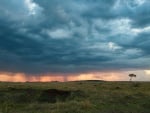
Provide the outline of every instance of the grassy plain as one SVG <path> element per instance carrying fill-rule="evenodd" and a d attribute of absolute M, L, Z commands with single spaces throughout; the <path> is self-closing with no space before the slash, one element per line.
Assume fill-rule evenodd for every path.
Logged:
<path fill-rule="evenodd" d="M 150 83 L 148 82 L 114 82 L 94 81 L 81 81 L 77 82 L 60 82 L 38 83 L 16 83 L 4 82 L 0 82 L 0 113 L 150 113 Z M 45 92 L 50 90 L 52 89 L 55 91 L 56 92 L 52 95 Z M 70 92 L 66 95 L 63 95 L 61 91 L 66 91 Z M 50 99 L 48 98 L 53 98 L 55 99 Z"/>

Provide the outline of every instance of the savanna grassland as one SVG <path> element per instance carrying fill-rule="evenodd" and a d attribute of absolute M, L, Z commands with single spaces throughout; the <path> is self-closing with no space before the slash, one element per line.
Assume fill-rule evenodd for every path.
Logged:
<path fill-rule="evenodd" d="M 150 83 L 148 82 L 115 82 L 93 81 L 80 81 L 78 82 L 61 82 L 39 83 L 16 83 L 0 82 L 0 113 L 150 113 Z"/>

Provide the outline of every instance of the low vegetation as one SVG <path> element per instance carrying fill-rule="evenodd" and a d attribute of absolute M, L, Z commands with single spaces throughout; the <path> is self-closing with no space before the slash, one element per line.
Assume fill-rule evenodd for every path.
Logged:
<path fill-rule="evenodd" d="M 14 83 L 0 82 L 0 113 L 73 113 L 128 113 L 150 113 L 150 83 L 146 82 L 115 82 L 93 81 L 80 81 L 78 82 L 65 82 L 37 83 Z"/>

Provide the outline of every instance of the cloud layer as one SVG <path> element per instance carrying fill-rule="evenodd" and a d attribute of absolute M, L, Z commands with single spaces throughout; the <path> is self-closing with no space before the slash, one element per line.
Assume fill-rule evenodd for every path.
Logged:
<path fill-rule="evenodd" d="M 150 44 L 150 0 L 109 0 L 109 2 L 105 0 L 65 0 L 65 2 L 60 0 L 0 0 L 0 28 L 1 26 L 0 35 L 0 72 L 16 72 L 33 74 L 34 73 L 76 73 L 100 71 L 109 71 L 139 69 L 150 69 L 150 50 L 149 52 Z"/>

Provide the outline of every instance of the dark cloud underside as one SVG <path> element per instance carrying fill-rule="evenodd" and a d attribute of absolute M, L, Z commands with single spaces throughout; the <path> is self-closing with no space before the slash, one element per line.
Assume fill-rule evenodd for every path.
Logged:
<path fill-rule="evenodd" d="M 11 0 L 13 1 L 5 0 L 1 0 L 0 3 L 0 51 L 0 71 L 5 72 L 41 73 L 52 73 L 56 72 L 61 73 L 75 73 L 95 71 L 121 70 L 130 69 L 150 69 L 150 50 L 149 52 L 150 44 L 150 0 L 108 0 L 110 1 L 103 0 L 65 0 L 65 2 L 60 0 Z"/>

